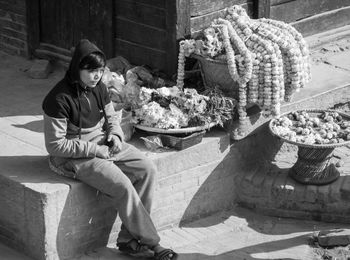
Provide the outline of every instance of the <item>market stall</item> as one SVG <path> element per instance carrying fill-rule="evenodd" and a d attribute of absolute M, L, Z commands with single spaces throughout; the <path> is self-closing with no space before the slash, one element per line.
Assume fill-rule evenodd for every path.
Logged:
<path fill-rule="evenodd" d="M 305 87 L 310 79 L 309 49 L 301 34 L 293 27 L 286 23 L 271 19 L 251 19 L 243 7 L 236 5 L 226 9 L 218 19 L 213 19 L 211 25 L 198 32 L 195 37 L 180 41 L 179 46 L 177 77 L 176 82 L 169 80 L 159 81 L 159 75 L 141 66 L 131 67 L 130 63 L 125 67 L 130 67 L 124 74 L 125 80 L 119 72 L 109 79 L 105 76 L 105 82 L 110 87 L 112 99 L 117 103 L 123 104 L 123 109 L 129 109 L 137 128 L 153 133 L 177 134 L 198 132 L 217 125 L 223 126 L 228 122 L 237 121 L 239 126 L 232 130 L 232 138 L 238 140 L 246 137 L 249 133 L 249 117 L 246 110 L 253 105 L 259 107 L 261 118 L 279 117 L 281 102 L 290 102 L 294 93 Z M 202 93 L 187 84 L 185 79 L 189 77 L 186 68 L 187 57 L 197 61 L 194 66 L 198 66 L 202 83 L 205 89 Z"/>

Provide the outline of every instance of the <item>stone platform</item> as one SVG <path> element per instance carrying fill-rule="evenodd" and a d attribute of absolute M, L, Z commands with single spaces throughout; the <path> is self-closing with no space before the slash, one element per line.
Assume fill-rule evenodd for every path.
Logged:
<path fill-rule="evenodd" d="M 0 158 L 2 168 L 0 176 L 0 188 L 1 192 L 0 201 L 0 225 L 1 241 L 23 251 L 36 259 L 70 259 L 74 256 L 83 253 L 86 249 L 104 246 L 109 243 L 115 243 L 120 224 L 116 210 L 112 208 L 107 198 L 92 188 L 77 181 L 53 174 L 48 168 L 45 156 L 9 156 Z M 159 171 L 155 194 L 154 209 L 152 217 L 158 229 L 164 229 L 225 209 L 232 208 L 235 200 L 234 185 L 234 175 L 226 169 L 234 169 L 238 156 L 234 156 L 230 151 L 230 142 L 228 133 L 218 129 L 208 132 L 201 143 L 181 151 L 169 150 L 158 152 L 149 152 L 140 141 L 138 133 L 129 141 L 144 152 L 156 165 Z M 8 140 L 8 148 L 16 144 L 16 140 Z"/>

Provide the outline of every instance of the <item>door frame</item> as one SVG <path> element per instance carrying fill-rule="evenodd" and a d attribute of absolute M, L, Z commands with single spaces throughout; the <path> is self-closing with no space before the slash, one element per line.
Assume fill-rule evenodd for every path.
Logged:
<path fill-rule="evenodd" d="M 40 33 L 41 29 L 40 22 L 40 0 L 26 0 L 26 12 L 27 34 L 27 39 L 28 53 L 30 57 L 33 57 L 36 49 L 39 47 L 40 43 Z"/>

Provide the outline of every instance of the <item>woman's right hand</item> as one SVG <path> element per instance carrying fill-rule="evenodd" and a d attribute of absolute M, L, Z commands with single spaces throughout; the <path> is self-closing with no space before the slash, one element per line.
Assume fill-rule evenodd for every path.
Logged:
<path fill-rule="evenodd" d="M 105 145 L 99 145 L 97 146 L 96 157 L 97 157 L 105 159 L 109 159 L 110 158 L 109 147 Z"/>

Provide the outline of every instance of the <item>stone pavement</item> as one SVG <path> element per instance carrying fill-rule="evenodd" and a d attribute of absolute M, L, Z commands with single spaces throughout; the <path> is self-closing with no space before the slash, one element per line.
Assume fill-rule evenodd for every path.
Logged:
<path fill-rule="evenodd" d="M 272 259 L 289 260 L 293 259 L 304 260 L 322 260 L 322 255 L 318 248 L 313 247 L 311 243 L 313 237 L 318 231 L 339 228 L 343 229 L 350 228 L 350 225 L 325 223 L 319 222 L 298 220 L 285 218 L 267 217 L 242 208 L 237 208 L 234 210 L 221 212 L 209 217 L 184 225 L 180 228 L 175 228 L 167 230 L 161 231 L 160 235 L 162 239 L 163 245 L 172 247 L 179 255 L 178 260 L 263 260 Z M 145 260 L 149 258 L 141 258 L 131 257 L 120 253 L 114 248 L 114 244 L 107 247 L 88 252 L 84 255 L 73 260 L 131 260 L 136 259 Z M 0 244 L 0 259 L 9 260 L 31 260 L 31 259 L 17 253 L 3 245 Z"/>
<path fill-rule="evenodd" d="M 328 224 L 320 222 L 304 221 L 263 216 L 241 208 L 237 208 L 231 211 L 221 212 L 213 216 L 196 221 L 183 226 L 161 231 L 160 234 L 164 245 L 168 245 L 180 253 L 179 259 L 276 259 L 321 259 L 317 251 L 308 245 L 308 240 L 313 233 L 321 229 L 350 228 L 345 224 Z M 46 155 L 42 133 L 41 101 L 43 97 L 62 76 L 64 72 L 57 69 L 46 79 L 31 79 L 26 75 L 33 62 L 17 57 L 12 57 L 0 52 L 0 73 L 1 77 L 0 86 L 1 91 L 0 104 L 0 155 L 2 159 L 17 155 L 20 150 L 22 156 L 39 156 Z M 288 108 L 296 107 L 307 97 L 315 96 L 315 102 L 325 102 L 329 101 L 316 97 L 320 93 L 346 87 L 350 84 L 350 52 L 349 27 L 336 32 L 337 37 L 336 42 L 327 42 L 328 38 L 334 40 L 335 32 L 330 32 L 322 37 L 315 37 L 308 39 L 315 47 L 312 54 L 313 66 L 313 84 L 296 94 L 293 102 Z M 132 258 L 119 254 L 112 246 L 100 249 L 82 256 L 79 260 L 86 260 L 99 259 L 103 260 L 114 259 L 127 260 Z M 0 244 L 0 259 L 9 260 L 27 260 L 27 258 Z M 343 96 L 344 102 L 349 101 L 349 97 Z"/>
<path fill-rule="evenodd" d="M 237 207 L 235 210 L 227 211 L 183 225 L 181 228 L 177 228 L 161 231 L 160 234 L 164 245 L 171 247 L 180 254 L 178 260 L 200 260 L 204 259 L 217 260 L 235 260 L 290 259 L 311 260 L 322 259 L 317 250 L 310 245 L 313 236 L 320 230 L 339 228 L 350 228 L 350 225 L 343 225 L 283 218 L 269 217 L 257 214 L 249 210 Z M 76 260 L 110 260 L 114 259 L 127 260 L 136 259 L 119 254 L 113 247 L 99 249 L 89 253 Z"/>

